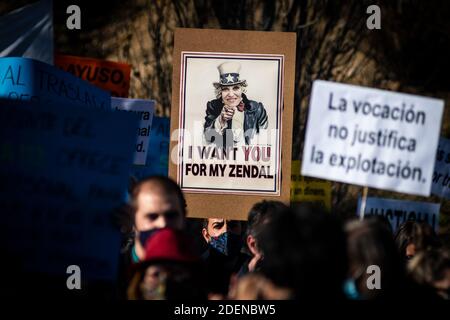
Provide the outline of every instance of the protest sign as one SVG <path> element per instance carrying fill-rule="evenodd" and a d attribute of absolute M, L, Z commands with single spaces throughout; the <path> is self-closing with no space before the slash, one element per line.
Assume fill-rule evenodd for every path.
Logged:
<path fill-rule="evenodd" d="M 54 105 L 91 106 L 110 110 L 110 94 L 76 77 L 53 66 L 32 59 L 24 58 L 0 58 L 0 98 L 18 101 L 29 101 L 35 103 L 50 104 Z"/>
<path fill-rule="evenodd" d="M 80 266 L 83 279 L 104 280 L 115 280 L 120 246 L 120 234 L 118 226 L 113 226 L 111 210 L 119 206 L 127 189 L 138 121 L 138 116 L 134 114 L 124 114 L 92 108 L 38 105 L 0 101 L 0 189 L 1 224 L 0 241 L 1 252 L 13 257 L 13 261 L 30 272 L 65 275 L 68 265 Z"/>
<path fill-rule="evenodd" d="M 246 219 L 248 211 L 254 203 L 270 196 L 274 200 L 289 201 L 290 191 L 290 167 L 295 48 L 296 34 L 288 33 L 185 29 L 177 29 L 175 33 L 171 126 L 172 135 L 179 138 L 171 144 L 171 161 L 168 174 L 176 180 L 185 193 L 191 217 L 225 217 L 239 219 Z M 236 50 L 236 44 L 246 38 L 246 45 Z"/>
<path fill-rule="evenodd" d="M 53 4 L 51 0 L 43 0 L 20 8 L 0 17 L 0 57 L 25 57 L 35 59 L 48 64 L 53 64 L 53 10 L 52 8 Z"/>
<path fill-rule="evenodd" d="M 314 81 L 310 104 L 302 166 L 302 175 L 371 187 L 425 196 L 429 196 L 443 109 L 443 101 L 436 99 L 324 81 Z"/>
<path fill-rule="evenodd" d="M 301 165 L 299 160 L 293 160 L 291 167 L 291 202 L 311 202 L 318 203 L 330 211 L 331 209 L 331 182 L 308 177 L 303 177 L 300 173 L 300 169 Z"/>
<path fill-rule="evenodd" d="M 170 119 L 166 117 L 161 117 L 153 116 L 152 127 L 146 161 L 145 165 L 134 165 L 132 169 L 132 176 L 139 180 L 148 176 L 155 175 L 159 175 L 168 176 L 168 160 L 170 136 Z"/>
<path fill-rule="evenodd" d="M 441 137 L 439 141 L 438 149 L 437 150 L 436 161 L 433 174 L 433 180 L 431 192 L 433 194 L 443 198 L 450 199 L 450 140 L 445 138 Z"/>
<path fill-rule="evenodd" d="M 364 217 L 375 216 L 373 215 L 385 217 L 390 223 L 394 233 L 395 233 L 400 225 L 405 222 L 410 220 L 420 222 L 425 222 L 432 226 L 435 231 L 438 232 L 439 226 L 439 216 L 440 204 L 436 203 L 418 202 L 369 197 L 367 198 L 364 213 Z M 358 205 L 357 214 L 360 215 L 361 198 L 359 198 Z"/>
<path fill-rule="evenodd" d="M 96 86 L 110 92 L 113 97 L 122 97 L 127 98 L 129 93 L 131 67 L 129 64 L 90 58 L 79 57 L 66 55 L 57 54 L 55 57 L 55 65 L 63 70 L 68 72 L 82 79 L 87 81 Z"/>
<path fill-rule="evenodd" d="M 140 125 L 137 131 L 137 138 L 134 157 L 133 164 L 138 165 L 145 165 L 148 151 L 152 121 L 154 110 L 155 101 L 151 100 L 132 99 L 120 98 L 116 98 L 112 97 L 111 100 L 111 106 L 113 110 L 118 110 L 130 112 L 133 112 L 139 115 L 140 119 Z"/>

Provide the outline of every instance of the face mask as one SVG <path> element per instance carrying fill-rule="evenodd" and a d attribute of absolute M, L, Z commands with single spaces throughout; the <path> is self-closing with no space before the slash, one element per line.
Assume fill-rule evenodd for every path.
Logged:
<path fill-rule="evenodd" d="M 217 237 L 211 237 L 209 245 L 221 253 L 226 256 L 234 256 L 238 254 L 242 246 L 242 241 L 240 236 L 230 232 L 226 232 Z"/>
<path fill-rule="evenodd" d="M 145 248 L 145 245 L 150 238 L 155 234 L 156 234 L 157 231 L 161 230 L 160 228 L 156 228 L 156 229 L 147 230 L 145 231 L 141 231 L 139 234 L 139 241 L 144 248 Z"/>
<path fill-rule="evenodd" d="M 349 278 L 345 281 L 344 286 L 344 292 L 348 299 L 349 298 L 351 300 L 357 300 L 360 298 L 359 293 L 356 286 L 355 282 L 353 278 Z"/>

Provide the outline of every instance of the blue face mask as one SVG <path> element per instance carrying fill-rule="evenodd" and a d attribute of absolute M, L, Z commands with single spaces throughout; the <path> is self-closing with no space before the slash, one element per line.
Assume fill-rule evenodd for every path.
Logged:
<path fill-rule="evenodd" d="M 157 231 L 161 230 L 161 228 L 155 228 L 157 229 L 153 229 L 145 231 L 141 231 L 139 234 L 138 240 L 144 248 L 148 240 L 157 233 Z M 140 260 L 136 253 L 135 248 L 134 246 L 133 246 L 131 254 L 132 261 L 137 264 Z"/>
<path fill-rule="evenodd" d="M 242 241 L 240 236 L 233 233 L 227 232 L 223 232 L 220 236 L 216 237 L 211 237 L 209 245 L 221 253 L 226 256 L 234 256 L 239 253 L 242 246 Z"/>
<path fill-rule="evenodd" d="M 345 281 L 344 286 L 344 292 L 347 298 L 351 300 L 359 300 L 360 298 L 360 296 L 356 286 L 356 284 L 353 278 L 349 278 Z"/>
<path fill-rule="evenodd" d="M 141 231 L 139 234 L 139 241 L 144 248 L 147 242 L 151 237 L 155 235 L 157 231 L 161 230 L 161 228 L 157 228 L 155 229 L 148 230 L 144 231 Z"/>

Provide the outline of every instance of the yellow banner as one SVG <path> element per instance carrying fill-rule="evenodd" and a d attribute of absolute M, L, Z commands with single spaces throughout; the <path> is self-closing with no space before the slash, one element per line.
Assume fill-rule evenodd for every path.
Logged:
<path fill-rule="evenodd" d="M 331 210 L 331 182 L 318 179 L 314 178 L 306 177 L 300 175 L 300 171 L 301 165 L 300 160 L 292 160 L 291 175 L 291 202 L 317 202 L 322 204 L 327 210 Z"/>

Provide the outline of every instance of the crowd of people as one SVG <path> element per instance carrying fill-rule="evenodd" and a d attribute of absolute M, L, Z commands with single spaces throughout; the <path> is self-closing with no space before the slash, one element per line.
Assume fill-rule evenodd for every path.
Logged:
<path fill-rule="evenodd" d="M 264 201 L 255 203 L 249 212 L 247 221 L 234 221 L 221 217 L 202 219 L 187 218 L 188 209 L 183 193 L 177 184 L 168 177 L 153 176 L 131 184 L 128 204 L 114 213 L 114 222 L 119 227 L 122 238 L 117 280 L 113 283 L 91 282 L 83 279 L 82 290 L 66 290 L 67 276 L 19 274 L 20 267 L 18 257 L 3 254 L 5 263 L 0 264 L 0 272 L 3 276 L 1 295 L 12 297 L 32 296 L 37 298 L 54 299 L 79 298 L 83 299 L 200 301 L 211 300 L 289 300 L 306 299 L 339 301 L 343 300 L 450 299 L 450 251 L 447 244 L 439 238 L 427 223 L 412 221 L 405 222 L 394 234 L 389 221 L 379 216 L 371 216 L 364 219 L 345 220 L 319 206 L 309 203 L 287 205 L 277 201 Z"/>
<path fill-rule="evenodd" d="M 278 201 L 263 201 L 255 204 L 248 214 L 248 221 L 233 221 L 218 217 L 205 219 L 197 228 L 190 227 L 184 195 L 176 183 L 169 178 L 154 176 L 142 180 L 131 187 L 129 207 L 122 211 L 120 220 L 123 237 L 121 256 L 121 264 L 117 291 L 120 298 L 136 300 L 187 300 L 223 299 L 252 300 L 277 299 L 359 299 L 392 299 L 397 298 L 450 299 L 450 252 L 427 223 L 411 221 L 404 223 L 394 234 L 388 221 L 380 217 L 369 217 L 363 220 L 343 221 L 323 208 L 309 203 L 288 206 Z M 204 245 L 197 244 L 200 238 Z"/>

